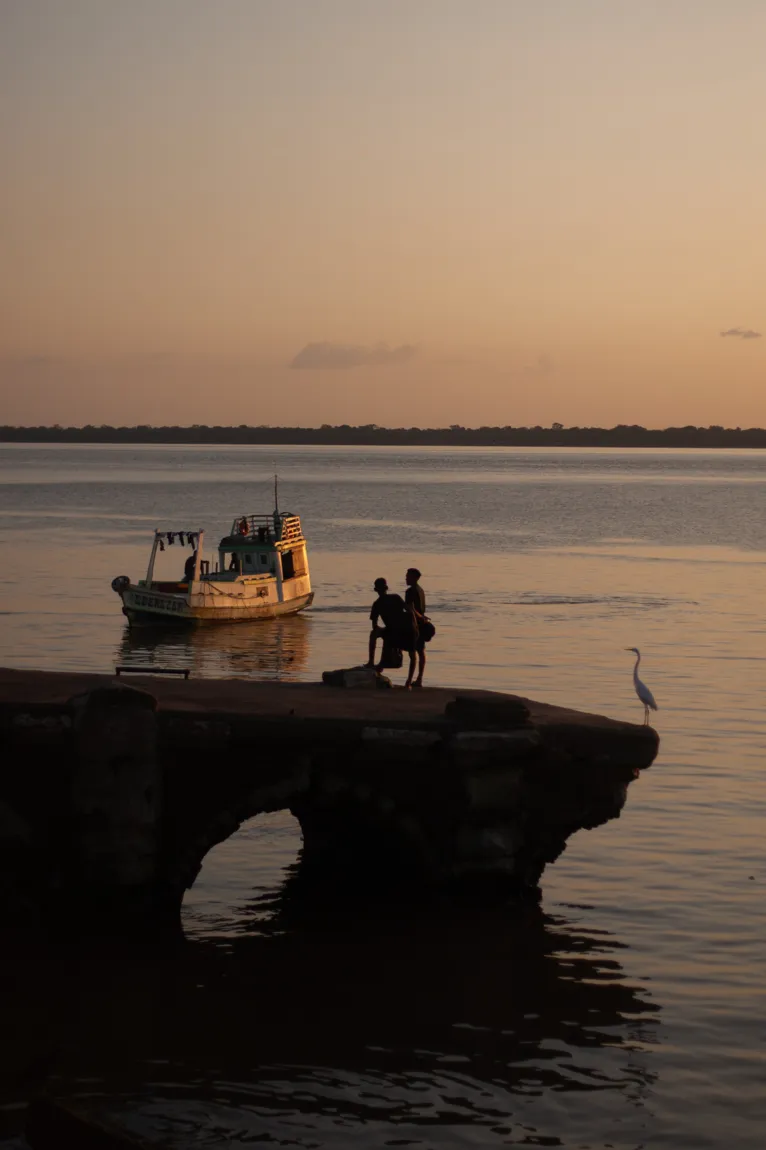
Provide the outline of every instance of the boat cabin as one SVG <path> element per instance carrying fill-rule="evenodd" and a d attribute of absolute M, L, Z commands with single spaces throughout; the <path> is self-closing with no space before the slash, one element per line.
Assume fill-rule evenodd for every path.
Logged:
<path fill-rule="evenodd" d="M 240 516 L 233 521 L 230 534 L 219 542 L 217 571 L 209 576 L 217 582 L 235 580 L 242 576 L 281 577 L 283 582 L 307 575 L 308 567 L 306 541 L 303 536 L 299 516 L 276 512 L 271 515 Z"/>

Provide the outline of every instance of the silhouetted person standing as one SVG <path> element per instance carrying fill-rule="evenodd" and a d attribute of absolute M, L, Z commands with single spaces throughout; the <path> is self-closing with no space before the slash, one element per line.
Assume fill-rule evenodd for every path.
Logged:
<path fill-rule="evenodd" d="M 408 675 L 405 688 L 421 688 L 426 662 L 425 647 L 425 642 L 420 633 L 420 625 L 425 622 L 426 600 L 424 591 L 419 582 L 421 574 L 417 568 L 409 568 L 406 573 L 405 579 L 407 586 L 405 597 L 405 603 L 410 617 L 411 639 L 408 649 L 410 660 Z M 415 673 L 416 661 L 418 669 L 417 677 L 413 683 L 413 677 Z"/>

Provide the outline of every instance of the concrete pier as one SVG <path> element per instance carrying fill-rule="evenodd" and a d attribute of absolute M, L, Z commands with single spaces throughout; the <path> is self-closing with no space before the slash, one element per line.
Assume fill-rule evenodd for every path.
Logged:
<path fill-rule="evenodd" d="M 350 872 L 374 882 L 438 886 L 477 885 L 508 898 L 537 899 L 543 869 L 560 855 L 573 832 L 619 817 L 631 781 L 655 759 L 659 741 L 655 730 L 489 691 L 427 688 L 417 692 L 234 680 L 170 680 L 132 675 L 129 682 L 106 675 L 0 670 L 0 909 L 5 921 L 44 923 L 61 913 L 71 922 L 81 913 L 91 925 L 108 920 L 125 923 L 177 916 L 185 890 L 193 884 L 207 852 L 257 813 L 287 809 L 299 820 L 303 836 L 302 867 L 341 876 Z"/>

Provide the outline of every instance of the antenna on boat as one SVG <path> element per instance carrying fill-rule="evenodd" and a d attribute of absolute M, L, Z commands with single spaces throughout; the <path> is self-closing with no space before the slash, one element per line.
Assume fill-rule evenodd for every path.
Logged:
<path fill-rule="evenodd" d="M 274 487 L 275 509 L 275 514 L 279 514 L 278 499 L 278 476 L 275 471 L 274 478 Z"/>

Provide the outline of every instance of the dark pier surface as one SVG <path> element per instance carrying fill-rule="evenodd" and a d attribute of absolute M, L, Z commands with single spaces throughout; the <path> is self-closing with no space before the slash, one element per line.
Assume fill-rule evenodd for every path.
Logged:
<path fill-rule="evenodd" d="M 106 918 L 131 923 L 177 915 L 185 889 L 192 885 L 207 851 L 259 812 L 289 809 L 300 822 L 304 840 L 301 866 L 325 875 L 367 877 L 372 883 L 482 887 L 504 897 L 537 898 L 544 866 L 558 857 L 572 833 L 619 816 L 631 781 L 655 759 L 659 741 L 655 730 L 494 692 L 438 688 L 413 691 L 235 680 L 171 680 L 157 677 L 0 670 L 0 912 L 9 920 L 44 922 L 62 911 L 70 922 L 76 909 L 92 924 Z"/>

